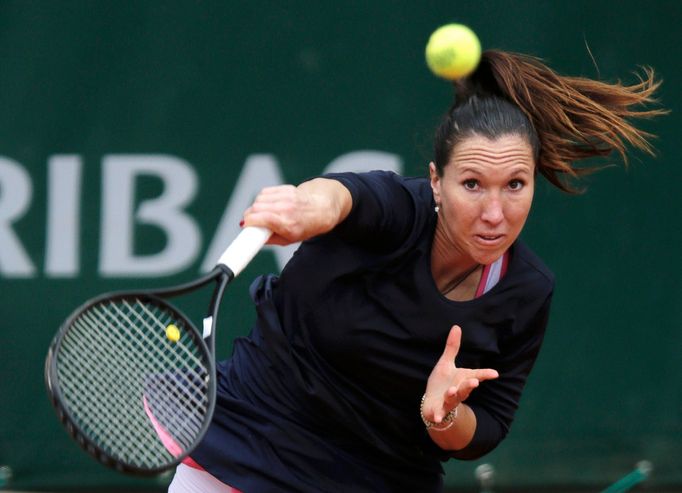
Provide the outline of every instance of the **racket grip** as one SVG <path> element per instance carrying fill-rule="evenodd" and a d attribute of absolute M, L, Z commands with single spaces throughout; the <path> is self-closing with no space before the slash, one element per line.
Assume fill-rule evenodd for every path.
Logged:
<path fill-rule="evenodd" d="M 266 243 L 272 233 L 269 229 L 260 227 L 244 227 L 240 233 L 232 242 L 219 258 L 218 263 L 226 266 L 231 270 L 235 277 L 245 268 Z"/>

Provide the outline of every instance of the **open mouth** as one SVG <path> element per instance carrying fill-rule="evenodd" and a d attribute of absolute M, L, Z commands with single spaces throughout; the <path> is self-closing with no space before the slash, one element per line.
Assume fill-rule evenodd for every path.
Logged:
<path fill-rule="evenodd" d="M 502 242 L 504 238 L 504 235 L 476 235 L 477 240 L 481 243 L 488 245 L 496 245 Z"/>

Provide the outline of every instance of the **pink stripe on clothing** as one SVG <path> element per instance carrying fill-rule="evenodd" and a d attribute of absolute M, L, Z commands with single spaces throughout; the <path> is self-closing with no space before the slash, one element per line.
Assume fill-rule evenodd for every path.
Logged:
<path fill-rule="evenodd" d="M 490 272 L 490 265 L 484 266 L 482 275 L 480 280 L 475 294 L 475 299 L 481 296 L 485 293 L 485 289 Z"/>
<path fill-rule="evenodd" d="M 476 299 L 491 290 L 504 276 L 507 270 L 509 259 L 509 251 L 506 251 L 503 255 L 494 262 L 485 266 L 478 286 L 475 295 Z"/>
<path fill-rule="evenodd" d="M 143 396 L 143 404 L 145 412 L 153 425 L 154 429 L 165 448 L 175 457 L 178 457 L 184 453 L 182 448 L 174 439 L 171 435 L 159 422 L 153 414 L 149 407 L 148 402 L 145 396 Z M 196 469 L 202 470 L 204 469 L 189 456 L 182 461 L 182 463 Z"/>

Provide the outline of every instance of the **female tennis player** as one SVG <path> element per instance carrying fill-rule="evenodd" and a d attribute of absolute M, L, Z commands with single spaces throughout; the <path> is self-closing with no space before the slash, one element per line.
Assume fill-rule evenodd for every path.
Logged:
<path fill-rule="evenodd" d="M 625 158 L 625 142 L 649 153 L 648 134 L 634 127 L 627 118 L 656 116 L 662 110 L 635 107 L 654 102 L 653 95 L 659 84 L 649 70 L 639 83 L 630 86 L 561 76 L 533 57 L 488 50 L 474 75 L 456 84 L 456 100 L 438 128 L 428 178 L 405 178 L 386 172 L 326 175 L 298 185 L 264 188 L 244 215 L 244 225 L 271 228 L 273 245 L 304 241 L 279 277 L 269 275 L 258 278 L 250 288 L 258 318 L 249 336 L 236 340 L 232 358 L 220 364 L 217 409 L 208 434 L 189 462 L 178 467 L 169 492 L 436 492 L 442 490 L 442 460 L 479 458 L 494 449 L 509 432 L 525 383 L 539 352 L 548 319 L 555 278 L 541 260 L 518 238 L 531 208 L 536 177 L 542 175 L 561 190 L 574 191 L 573 179 L 591 170 L 574 163 L 615 151 Z"/>

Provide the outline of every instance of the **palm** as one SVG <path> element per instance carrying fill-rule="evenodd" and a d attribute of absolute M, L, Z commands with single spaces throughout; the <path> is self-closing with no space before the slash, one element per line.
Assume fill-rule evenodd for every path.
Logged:
<path fill-rule="evenodd" d="M 478 369 L 458 368 L 455 364 L 455 359 L 459 351 L 461 339 L 461 329 L 457 326 L 453 326 L 449 334 L 444 352 L 434 367 L 428 379 L 426 390 L 426 396 L 423 409 L 424 416 L 428 419 L 439 423 L 446 414 L 468 398 L 470 394 L 482 381 L 497 378 L 499 374 L 493 369 Z"/>

